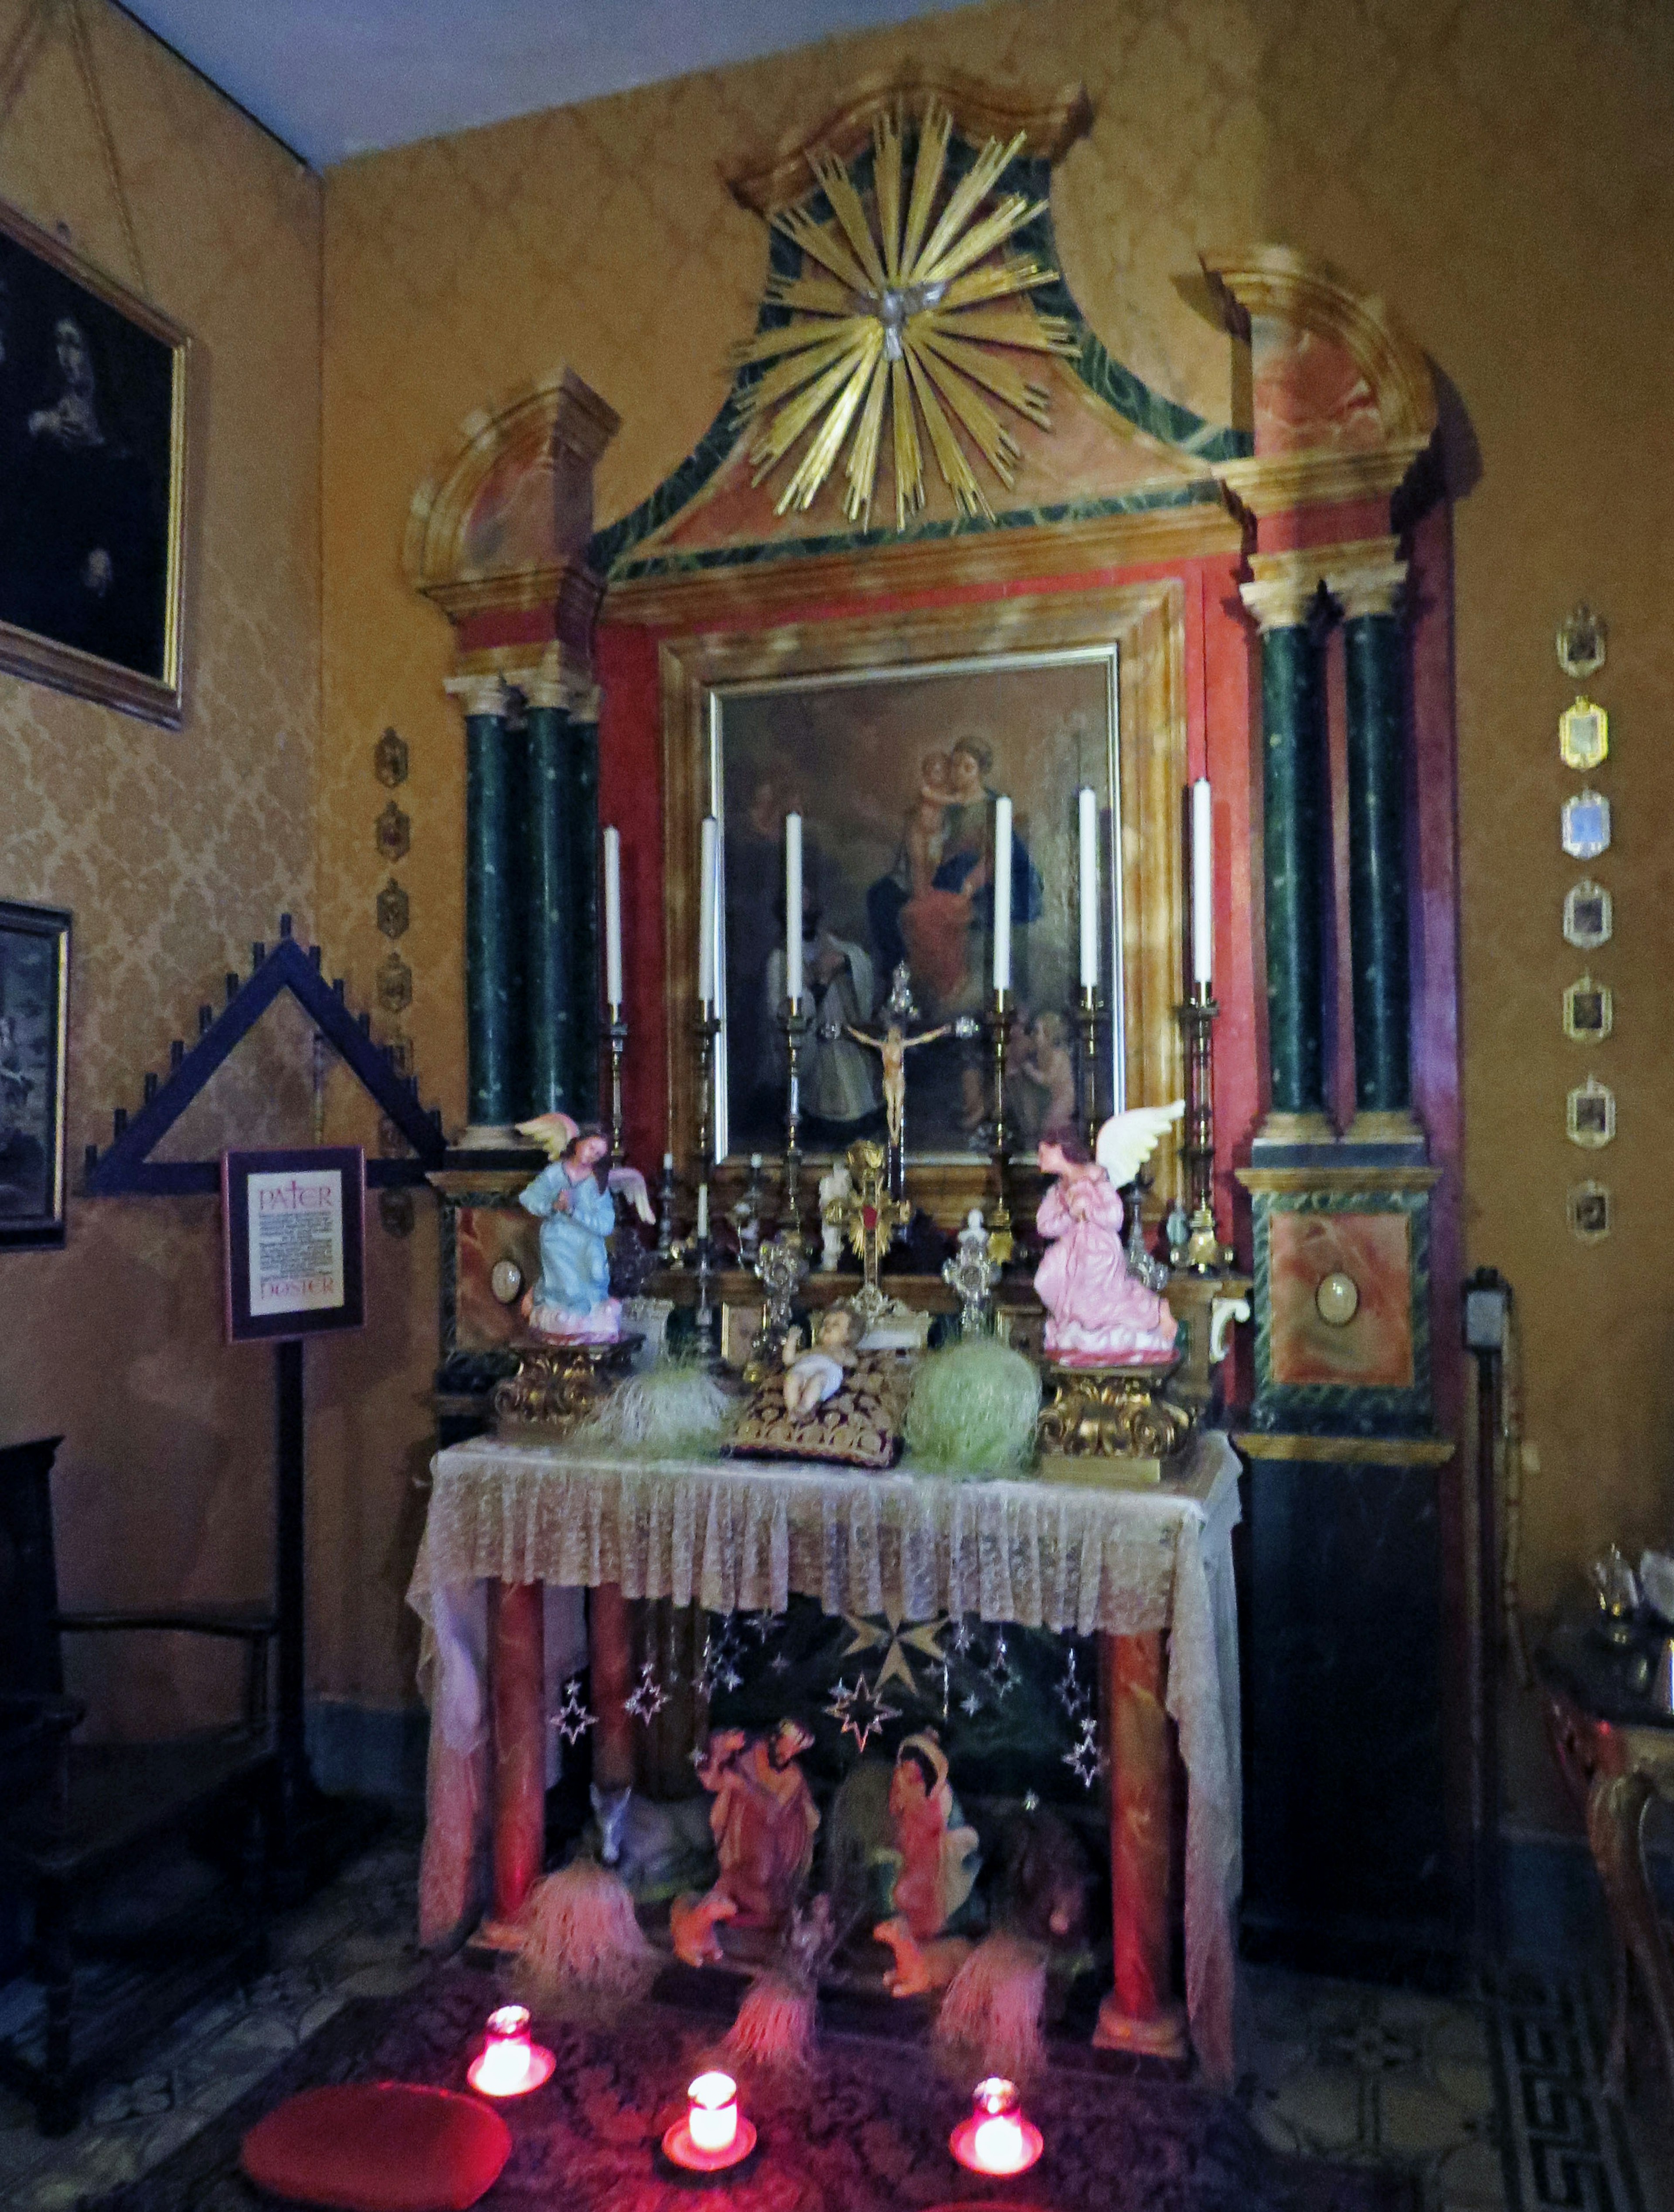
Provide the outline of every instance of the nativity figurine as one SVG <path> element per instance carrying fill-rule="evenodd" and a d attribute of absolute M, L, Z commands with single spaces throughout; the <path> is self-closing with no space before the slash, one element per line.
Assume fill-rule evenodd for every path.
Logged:
<path fill-rule="evenodd" d="M 858 1330 L 855 1315 L 845 1306 L 833 1306 L 822 1317 L 815 1342 L 805 1351 L 801 1349 L 801 1331 L 793 1328 L 787 1334 L 785 1343 L 783 1393 L 786 1413 L 793 1419 L 803 1419 L 836 1395 L 842 1386 L 846 1370 L 856 1364 Z"/>
<path fill-rule="evenodd" d="M 719 1856 L 719 1874 L 709 1894 L 707 1936 L 719 1919 L 748 1929 L 777 1930 L 787 1925 L 804 1891 L 811 1869 L 815 1838 L 821 1817 L 797 1759 L 812 1747 L 813 1736 L 798 1722 L 785 1718 L 770 1736 L 749 1736 L 739 1729 L 719 1730 L 712 1735 L 697 1771 L 701 1785 L 713 1796 L 709 1817 Z"/>
<path fill-rule="evenodd" d="M 549 1154 L 549 1164 L 518 1194 L 523 1208 L 540 1219 L 540 1275 L 519 1306 L 532 1335 L 560 1342 L 615 1342 L 622 1334 L 622 1302 L 610 1296 L 610 1238 L 616 1225 L 615 1189 L 625 1191 L 642 1220 L 655 1222 L 643 1179 L 633 1168 L 610 1165 L 610 1142 L 599 1133 L 583 1133 L 569 1115 L 553 1111 L 519 1125 L 519 1133 L 531 1139 Z"/>
<path fill-rule="evenodd" d="M 979 1872 L 980 1848 L 977 1831 L 966 1825 L 949 1780 L 949 1761 L 934 1729 L 926 1729 L 905 1739 L 896 1754 L 888 1800 L 894 1847 L 901 1862 L 892 1888 L 892 1911 L 921 1944 L 940 1936 L 968 1899 Z"/>
<path fill-rule="evenodd" d="M 1165 1299 L 1131 1275 L 1124 1247 L 1121 1188 L 1132 1181 L 1169 1126 L 1184 1114 L 1183 1101 L 1165 1107 L 1137 1109 L 1113 1117 L 1100 1130 L 1095 1161 L 1075 1158 L 1069 1144 L 1042 1142 L 1037 1155 L 1041 1171 L 1057 1179 L 1037 1208 L 1036 1230 L 1050 1246 L 1034 1279 L 1047 1316 L 1042 1345 L 1048 1358 L 1067 1366 L 1152 1365 L 1174 1357 L 1178 1324 Z"/>

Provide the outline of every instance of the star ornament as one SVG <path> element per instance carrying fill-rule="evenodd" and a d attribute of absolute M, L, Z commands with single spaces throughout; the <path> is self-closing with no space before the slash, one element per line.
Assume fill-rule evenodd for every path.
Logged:
<path fill-rule="evenodd" d="M 886 1703 L 878 1693 L 878 1686 L 861 1677 L 852 1691 L 840 1679 L 826 1711 L 830 1717 L 839 1721 L 842 1735 L 853 1735 L 858 1752 L 864 1753 L 872 1736 L 879 1732 L 887 1722 L 901 1717 L 900 1711 Z"/>
<path fill-rule="evenodd" d="M 909 1697 L 920 1695 L 907 1654 L 908 1648 L 927 1657 L 933 1666 L 941 1664 L 943 1657 L 938 1640 L 948 1624 L 944 1615 L 925 1623 L 904 1623 L 899 1614 L 892 1611 L 885 1613 L 882 1625 L 858 1616 L 843 1616 L 852 1637 L 842 1655 L 845 1658 L 883 1647 L 885 1656 L 876 1679 L 878 1689 L 892 1679 L 901 1681 Z"/>
<path fill-rule="evenodd" d="M 563 1701 L 549 1723 L 559 1734 L 564 1744 L 574 1746 L 585 1732 L 597 1725 L 597 1716 L 587 1708 L 581 1698 L 579 1687 L 581 1678 L 579 1674 L 569 1678 L 563 1686 Z"/>
<path fill-rule="evenodd" d="M 1007 243 L 1040 214 L 1045 204 L 1015 191 L 992 199 L 995 185 L 1027 141 L 990 139 L 944 194 L 952 118 L 932 101 L 919 127 L 909 188 L 906 177 L 903 117 L 882 113 L 875 119 L 872 206 L 828 150 L 808 155 L 834 220 L 822 222 L 805 205 L 779 211 L 773 223 L 802 252 L 804 274 L 768 279 L 767 303 L 792 311 L 784 326 L 761 331 L 737 349 L 737 361 L 764 369 L 739 400 L 755 435 L 749 453 L 760 484 L 806 435 L 809 440 L 777 502 L 777 512 L 809 509 L 846 448 L 844 510 L 850 521 L 869 526 L 888 423 L 897 529 L 925 504 L 921 424 L 959 514 L 993 519 L 993 510 L 970 461 L 967 441 L 1009 489 L 1022 452 L 993 401 L 1043 428 L 1050 427 L 1049 392 L 1018 363 L 1019 354 L 1077 354 L 1079 343 L 1067 319 L 1039 313 L 1027 295 L 1058 273 L 1034 254 L 1007 252 Z"/>
<path fill-rule="evenodd" d="M 670 1702 L 669 1692 L 656 1678 L 654 1662 L 648 1660 L 643 1663 L 637 1686 L 624 1700 L 625 1710 L 642 1723 L 647 1725 Z"/>

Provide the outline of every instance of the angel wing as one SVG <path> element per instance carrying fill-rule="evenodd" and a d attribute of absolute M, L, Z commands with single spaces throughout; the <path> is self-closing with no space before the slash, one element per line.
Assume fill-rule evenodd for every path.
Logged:
<path fill-rule="evenodd" d="M 1095 1158 L 1112 1183 L 1119 1189 L 1130 1183 L 1155 1149 L 1168 1128 L 1184 1116 L 1185 1101 L 1179 1099 L 1167 1106 L 1138 1108 L 1112 1116 L 1099 1130 Z"/>
<path fill-rule="evenodd" d="M 639 1170 L 629 1165 L 612 1165 L 608 1173 L 608 1184 L 612 1192 L 624 1194 L 642 1221 L 649 1224 L 655 1224 L 656 1216 L 650 1200 L 645 1179 Z"/>

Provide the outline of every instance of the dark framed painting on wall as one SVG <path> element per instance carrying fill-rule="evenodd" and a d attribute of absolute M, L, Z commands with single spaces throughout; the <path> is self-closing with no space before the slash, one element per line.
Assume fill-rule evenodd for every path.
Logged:
<path fill-rule="evenodd" d="M 170 320 L 15 210 L 0 204 L 0 667 L 172 726 L 181 719 L 188 337 Z"/>
<path fill-rule="evenodd" d="M 65 1082 L 70 915 L 62 910 L 0 900 L 0 1247 L 61 1245 L 65 1235 Z"/>

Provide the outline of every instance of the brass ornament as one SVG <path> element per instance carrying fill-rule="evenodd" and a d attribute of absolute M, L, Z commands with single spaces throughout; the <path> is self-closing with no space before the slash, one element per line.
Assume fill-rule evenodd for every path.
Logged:
<path fill-rule="evenodd" d="M 1609 942 L 1613 933 L 1613 898 L 1609 890 L 1587 878 L 1575 883 L 1564 897 L 1562 930 L 1566 942 L 1578 950 L 1595 950 Z"/>
<path fill-rule="evenodd" d="M 1599 1243 L 1610 1236 L 1613 1218 L 1613 1203 L 1608 1186 L 1589 1180 L 1572 1187 L 1568 1194 L 1567 1206 L 1569 1226 L 1577 1239 L 1585 1243 Z"/>
<path fill-rule="evenodd" d="M 374 824 L 374 844 L 376 851 L 387 865 L 393 866 L 406 857 L 410 848 L 410 817 L 391 799 L 376 818 Z"/>
<path fill-rule="evenodd" d="M 1555 642 L 1560 667 L 1574 680 L 1585 681 L 1604 665 L 1607 653 L 1608 626 L 1603 617 L 1595 615 L 1581 603 L 1558 626 Z"/>
<path fill-rule="evenodd" d="M 1566 1109 L 1566 1130 L 1570 1141 L 1585 1149 L 1601 1149 L 1611 1142 L 1616 1133 L 1616 1103 L 1613 1091 L 1590 1074 L 1586 1083 L 1572 1089 L 1568 1095 Z"/>
<path fill-rule="evenodd" d="M 409 926 L 410 914 L 409 895 L 392 875 L 377 897 L 375 912 L 378 929 L 387 938 L 393 940 L 403 935 Z"/>
<path fill-rule="evenodd" d="M 809 441 L 777 503 L 777 512 L 809 509 L 846 447 L 844 511 L 849 521 L 868 527 L 886 434 L 891 452 L 897 530 L 925 504 L 921 420 L 942 476 L 961 514 L 993 519 L 993 510 L 969 460 L 961 431 L 1009 489 L 1021 452 L 990 397 L 1042 428 L 1050 428 L 1049 392 L 1016 363 L 1017 351 L 1076 356 L 1080 344 L 1067 318 L 1038 313 L 1025 295 L 1057 280 L 1058 271 L 1032 253 L 1005 253 L 1005 244 L 1040 215 L 1046 204 L 1011 191 L 983 210 L 999 179 L 1028 141 L 989 139 L 937 209 L 954 125 L 946 110 L 931 101 L 921 121 L 909 187 L 905 173 L 903 115 L 882 113 L 874 119 L 873 206 L 869 210 L 848 170 L 827 150 L 807 156 L 834 220 L 821 222 L 804 205 L 781 210 L 773 222 L 802 252 L 803 274 L 768 278 L 766 304 L 792 311 L 783 327 L 761 331 L 736 350 L 737 363 L 764 369 L 738 399 L 756 434 L 749 453 L 759 484 L 808 433 Z"/>
<path fill-rule="evenodd" d="M 376 970 L 375 992 L 380 1011 L 392 1016 L 399 1015 L 410 1006 L 413 994 L 413 970 L 398 953 L 392 950 Z M 379 926 L 384 927 L 380 911 Z"/>
<path fill-rule="evenodd" d="M 1564 764 L 1576 772 L 1588 772 L 1601 765 L 1609 754 L 1609 717 L 1606 710 L 1581 695 L 1559 718 L 1559 750 Z"/>
<path fill-rule="evenodd" d="M 1562 1002 L 1564 1036 L 1574 1042 L 1600 1042 L 1610 1035 L 1613 1026 L 1613 995 L 1608 985 L 1595 982 L 1587 974 L 1565 989 Z"/>
<path fill-rule="evenodd" d="M 1352 1277 L 1342 1271 L 1334 1271 L 1324 1277 L 1316 1287 L 1314 1304 L 1321 1320 L 1332 1328 L 1346 1327 L 1355 1317 L 1360 1304 L 1360 1290 Z"/>
<path fill-rule="evenodd" d="M 391 789 L 407 781 L 409 767 L 409 756 L 407 744 L 392 727 L 386 727 L 373 748 L 373 773 L 380 783 Z"/>
<path fill-rule="evenodd" d="M 896 1232 L 911 1220 L 912 1208 L 908 1201 L 894 1200 L 889 1192 L 887 1158 L 884 1148 L 873 1140 L 860 1140 L 850 1146 L 845 1157 L 852 1185 L 849 1192 L 828 1200 L 821 1212 L 823 1220 L 843 1228 L 846 1238 L 862 1266 L 863 1286 L 852 1303 L 865 1329 L 872 1327 L 883 1314 L 894 1311 L 895 1303 L 880 1291 L 878 1278 L 882 1262 Z"/>
<path fill-rule="evenodd" d="M 501 1429 L 537 1428 L 550 1433 L 566 1434 L 599 1408 L 613 1386 L 630 1371 L 633 1354 L 642 1340 L 635 1334 L 606 1343 L 541 1344 L 525 1343 L 513 1346 L 518 1363 L 516 1373 L 496 1382 L 489 1401 L 495 1424 Z"/>
<path fill-rule="evenodd" d="M 1192 1415 L 1161 1394 L 1177 1362 L 1170 1361 L 1150 1367 L 1068 1367 L 1048 1362 L 1044 1371 L 1048 1396 L 1039 1417 L 1036 1438 L 1040 1454 L 1069 1459 L 1131 1463 L 1125 1479 L 1134 1482 L 1159 1481 L 1164 1463 L 1184 1448 L 1192 1431 Z M 1120 1467 L 1111 1468 L 1112 1480 L 1124 1480 Z"/>

